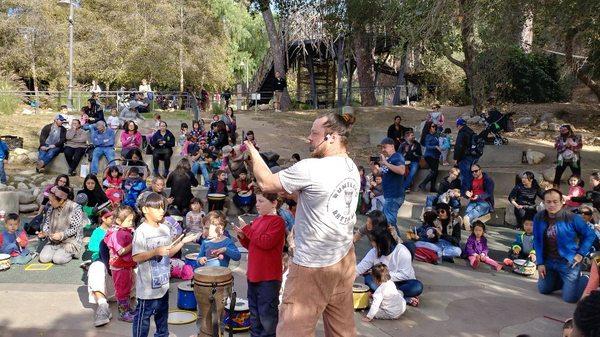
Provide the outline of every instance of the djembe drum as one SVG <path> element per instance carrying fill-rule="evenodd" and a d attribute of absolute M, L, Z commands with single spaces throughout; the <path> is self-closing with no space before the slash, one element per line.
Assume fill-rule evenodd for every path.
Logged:
<path fill-rule="evenodd" d="M 200 311 L 201 322 L 198 337 L 205 337 L 222 336 L 222 331 L 220 326 L 221 318 L 223 314 L 226 299 L 230 296 L 232 290 L 233 280 L 233 276 L 231 270 L 225 267 L 201 267 L 196 269 L 195 268 L 193 281 L 194 287 L 194 292 Z"/>

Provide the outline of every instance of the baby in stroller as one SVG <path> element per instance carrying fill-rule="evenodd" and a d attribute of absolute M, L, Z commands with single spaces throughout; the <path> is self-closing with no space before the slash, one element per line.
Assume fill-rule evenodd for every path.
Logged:
<path fill-rule="evenodd" d="M 484 140 L 489 144 L 493 144 L 497 146 L 500 146 L 508 143 L 508 139 L 502 136 L 502 132 L 510 132 L 514 131 L 512 124 L 511 118 L 514 114 L 512 111 L 504 114 L 495 108 L 491 108 L 487 113 L 481 115 L 485 122 L 485 129 L 479 133 L 479 137 Z"/>

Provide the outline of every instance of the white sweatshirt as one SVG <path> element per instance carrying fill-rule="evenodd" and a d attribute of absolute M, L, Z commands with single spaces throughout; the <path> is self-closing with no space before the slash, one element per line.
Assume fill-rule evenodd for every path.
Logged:
<path fill-rule="evenodd" d="M 377 252 L 375 248 L 371 249 L 356 267 L 356 275 L 359 276 L 365 273 L 376 264 L 381 263 L 385 264 L 389 269 L 392 282 L 415 279 L 415 273 L 412 264 L 411 255 L 407 248 L 402 244 L 397 244 L 394 250 L 387 256 L 377 257 Z"/>
<path fill-rule="evenodd" d="M 401 291 L 397 290 L 396 286 L 392 280 L 388 280 L 379 286 L 373 295 L 373 300 L 369 311 L 367 317 L 371 319 L 375 318 L 396 319 L 404 313 L 406 309 L 406 303 Z"/>

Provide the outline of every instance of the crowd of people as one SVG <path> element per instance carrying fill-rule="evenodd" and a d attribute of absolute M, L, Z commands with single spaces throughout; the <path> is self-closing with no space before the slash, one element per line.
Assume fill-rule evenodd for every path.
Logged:
<path fill-rule="evenodd" d="M 154 128 L 144 135 L 135 120 L 105 119 L 90 101 L 89 110 L 73 120 L 67 131 L 63 113 L 41 130 L 38 169 L 42 170 L 62 151 L 68 164 L 68 174 L 61 175 L 46 189 L 38 217 L 21 231 L 18 214 L 8 214 L 0 240 L 1 252 L 12 255 L 14 263 L 27 264 L 34 256 L 28 247 L 28 233 L 40 238 L 39 261 L 61 264 L 90 255 L 90 259 L 82 264 L 88 275 L 89 301 L 96 304 L 94 326 L 106 325 L 112 318 L 107 299 L 116 297 L 120 321 L 133 322 L 133 336 L 148 336 L 151 316 L 155 319 L 157 336 L 168 336 L 168 292 L 171 278 L 192 279 L 194 270 L 181 259 L 181 249 L 188 244 L 198 255 L 198 264 L 226 266 L 242 257 L 238 246 L 248 249 L 247 283 L 252 336 L 311 336 L 321 316 L 327 335 L 356 336 L 352 298 L 354 279 L 362 277 L 374 297 L 364 320 L 399 318 L 410 306 L 418 306 L 425 287 L 412 268 L 414 259 L 438 264 L 463 257 L 473 269 L 484 263 L 497 271 L 519 259 L 535 262 L 539 273 L 538 290 L 544 295 L 561 289 L 564 301 L 577 302 L 593 282 L 581 273 L 583 260 L 599 246 L 600 226 L 594 222 L 593 213 L 600 205 L 600 173 L 590 175 L 591 191 L 585 192 L 581 176 L 580 139 L 565 125 L 556 141 L 558 156 L 555 184 L 543 187 L 528 170 L 519 176 L 508 198 L 514 209 L 518 233 L 501 263 L 491 258 L 486 233 L 486 215 L 494 211 L 494 180 L 478 162 L 482 153 L 473 146 L 474 132 L 461 117 L 456 122 L 458 134 L 454 143 L 438 105 L 427 117 L 419 141 L 413 129 L 402 126 L 402 116 L 396 116 L 380 146 L 380 154 L 370 158 L 369 173 L 348 156 L 348 139 L 355 120 L 355 115 L 331 113 L 316 117 L 308 137 L 312 157 L 301 160 L 295 153 L 288 168 L 269 165 L 252 130 L 238 137 L 236 117 L 231 107 L 208 123 L 199 120 L 181 124 L 174 133 L 160 115 L 154 115 Z M 427 194 L 422 223 L 401 232 L 397 215 L 421 167 L 430 171 L 416 187 Z M 74 189 L 69 180 L 87 153 L 92 164 L 80 190 Z M 358 263 L 353 244 L 366 235 L 372 247 Z M 255 218 L 249 225 L 241 218 L 233 226 L 226 216 L 234 206 L 240 214 L 254 214 Z M 567 166 L 573 171 L 567 195 L 559 191 L 560 176 Z M 207 199 L 200 200 L 193 189 L 201 184 L 208 188 Z M 358 213 L 366 214 L 366 223 L 354 232 Z M 438 182 L 439 165 L 448 166 L 448 174 Z M 176 150 L 182 157 L 171 172 L 171 160 Z M 109 165 L 100 173 L 100 158 L 105 157 Z M 117 138 L 122 146 L 119 158 L 116 150 Z M 151 169 L 143 160 L 152 155 Z M 84 237 L 90 235 L 86 247 Z"/>

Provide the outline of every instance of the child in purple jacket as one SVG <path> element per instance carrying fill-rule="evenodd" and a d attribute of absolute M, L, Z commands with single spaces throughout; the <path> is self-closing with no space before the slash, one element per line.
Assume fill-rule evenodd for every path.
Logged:
<path fill-rule="evenodd" d="M 465 247 L 465 251 L 470 264 L 473 269 L 477 268 L 480 262 L 487 264 L 498 271 L 502 269 L 502 266 L 497 262 L 490 258 L 488 255 L 489 250 L 487 244 L 487 240 L 484 235 L 485 233 L 485 224 L 477 219 L 472 225 L 472 233 L 468 239 Z"/>

